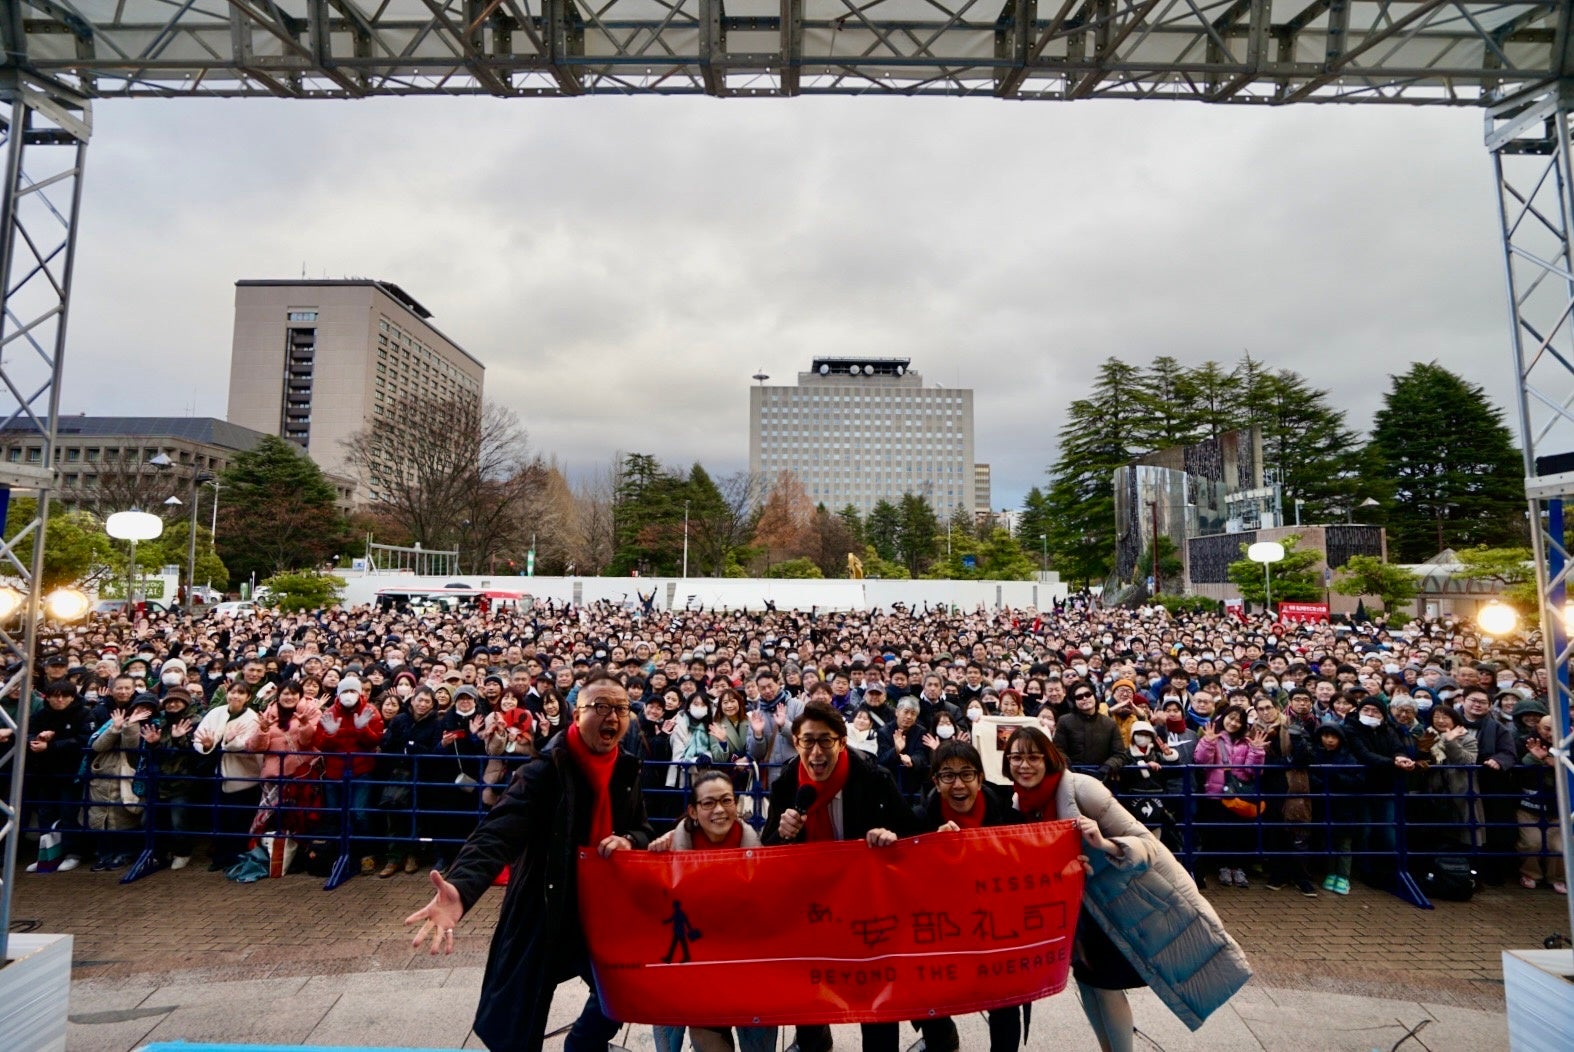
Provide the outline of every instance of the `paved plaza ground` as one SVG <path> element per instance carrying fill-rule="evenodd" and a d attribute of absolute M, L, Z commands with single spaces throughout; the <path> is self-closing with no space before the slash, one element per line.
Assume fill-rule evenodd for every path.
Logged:
<path fill-rule="evenodd" d="M 425 874 L 380 880 L 359 877 L 331 893 L 304 875 L 239 887 L 205 871 L 198 859 L 191 868 L 120 886 L 116 874 L 78 872 L 19 878 L 12 919 L 33 930 L 70 932 L 76 938 L 69 1049 L 84 1052 L 127 1052 L 149 1042 L 173 1040 L 446 1048 L 479 1047 L 469 1029 L 485 953 L 502 894 L 491 891 L 460 928 L 455 955 L 435 958 L 413 952 L 400 921 L 429 898 Z M 1358 884 L 1351 896 L 1306 899 L 1288 889 L 1273 893 L 1258 884 L 1249 889 L 1208 889 L 1209 896 L 1251 959 L 1256 975 L 1252 983 L 1198 1033 L 1190 1034 L 1145 990 L 1134 998 L 1140 1050 L 1388 1050 L 1419 1022 L 1432 1021 L 1418 1034 L 1426 1049 L 1482 1051 L 1507 1047 L 1499 953 L 1506 948 L 1540 948 L 1544 937 L 1568 929 L 1564 899 L 1547 891 L 1527 892 L 1515 886 L 1485 890 L 1468 904 L 1441 903 L 1426 912 Z M 1064 1050 L 1097 1049 L 1072 991 L 1036 1004 L 1028 1047 Z M 576 1014 L 585 989 L 578 983 L 562 986 L 554 1010 L 555 1026 Z M 981 1015 L 960 1020 L 965 1050 L 988 1048 Z M 651 1049 L 649 1027 L 635 1026 L 621 1040 L 629 1049 Z M 857 1049 L 856 1028 L 838 1028 L 838 1048 Z"/>

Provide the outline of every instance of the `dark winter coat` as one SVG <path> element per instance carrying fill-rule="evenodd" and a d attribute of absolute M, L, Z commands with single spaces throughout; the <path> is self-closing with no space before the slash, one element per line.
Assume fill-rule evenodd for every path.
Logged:
<path fill-rule="evenodd" d="M 576 850 L 589 842 L 591 821 L 590 786 L 571 758 L 564 735 L 560 734 L 517 772 L 500 802 L 488 813 L 463 846 L 444 876 L 456 887 L 467 914 L 505 866 L 512 867 L 484 973 L 474 1030 L 491 1050 L 540 1049 L 552 997 L 539 995 L 586 968 L 583 935 L 578 922 Z M 614 831 L 642 850 L 653 839 L 639 785 L 639 762 L 619 751 L 610 787 Z"/>
<path fill-rule="evenodd" d="M 863 839 L 871 829 L 884 828 L 901 835 L 920 832 L 920 826 L 911 808 L 903 799 L 890 773 L 856 751 L 849 751 L 850 770 L 842 793 L 843 823 L 841 840 Z M 794 757 L 782 769 L 771 785 L 769 814 L 774 818 L 767 822 L 761 838 L 766 845 L 804 841 L 803 831 L 792 841 L 782 841 L 775 817 L 794 807 L 798 784 L 799 759 Z"/>
<path fill-rule="evenodd" d="M 1073 710 L 1057 720 L 1054 743 L 1073 766 L 1100 766 L 1110 773 L 1115 772 L 1126 763 L 1127 748 L 1118 726 L 1110 716 L 1097 713 L 1087 714 Z"/>
<path fill-rule="evenodd" d="M 1358 710 L 1350 713 L 1344 724 L 1346 743 L 1357 760 L 1366 770 L 1366 789 L 1372 793 L 1391 794 L 1395 788 L 1399 773 L 1393 762 L 1396 757 L 1405 756 L 1414 759 L 1418 753 L 1415 740 L 1386 716 L 1386 708 L 1383 721 L 1378 727 L 1368 727 L 1359 722 Z M 1373 704 L 1369 698 L 1364 704 Z"/>
<path fill-rule="evenodd" d="M 53 776 L 74 775 L 80 768 L 83 758 L 83 751 L 91 737 L 94 725 L 90 713 L 80 700 L 74 700 L 66 709 L 57 711 L 47 704 L 30 715 L 28 735 L 35 738 L 42 731 L 55 732 L 43 752 L 27 752 L 26 775 Z"/>

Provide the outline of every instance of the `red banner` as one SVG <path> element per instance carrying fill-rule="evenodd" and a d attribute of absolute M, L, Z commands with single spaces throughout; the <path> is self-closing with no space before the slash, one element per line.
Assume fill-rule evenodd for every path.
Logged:
<path fill-rule="evenodd" d="M 1073 823 L 1062 821 L 909 837 L 888 848 L 870 848 L 861 841 L 663 854 L 621 851 L 604 860 L 586 848 L 579 853 L 580 911 L 600 994 L 609 1016 L 624 1022 L 712 1026 L 904 1021 L 1022 1003 L 1059 992 L 1065 986 L 1083 883 L 1080 837 Z"/>
<path fill-rule="evenodd" d="M 1278 617 L 1281 622 L 1290 623 L 1312 622 L 1317 623 L 1327 623 L 1330 619 L 1330 611 L 1327 603 L 1302 602 L 1280 602 L 1278 606 Z"/>

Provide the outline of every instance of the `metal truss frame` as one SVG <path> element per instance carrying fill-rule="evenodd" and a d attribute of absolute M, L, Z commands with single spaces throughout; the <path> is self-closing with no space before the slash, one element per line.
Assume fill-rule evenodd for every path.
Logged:
<path fill-rule="evenodd" d="M 0 463 L 0 575 L 21 580 L 26 598 L 15 616 L 0 627 L 0 696 L 20 691 L 15 718 L 0 710 L 0 726 L 14 731 L 10 744 L 0 746 L 0 768 L 9 765 L 9 784 L 0 789 L 0 960 L 6 960 L 11 904 L 21 837 L 23 772 L 41 607 L 41 592 L 49 495 L 54 485 L 53 452 L 86 147 L 91 128 L 91 111 L 86 101 L 54 84 L 11 70 L 0 70 L 0 141 L 4 148 L 4 186 L 0 188 L 0 414 L 0 428 L 42 440 L 39 462 Z M 6 521 L 12 490 L 30 490 L 37 497 L 36 512 L 22 521 Z M 0 34 L 10 47 L 17 25 L 0 20 Z M 19 558 L 25 547 L 32 549 L 28 559 Z"/>
<path fill-rule="evenodd" d="M 260 96 L 345 98 L 390 95 L 574 96 L 584 94 L 707 94 L 715 96 L 880 95 L 992 96 L 1007 99 L 1162 98 L 1269 105 L 1302 102 L 1475 105 L 1564 76 L 1569 51 L 1565 0 L 2 0 L 21 22 L 25 48 L 15 62 L 86 96 Z"/>
<path fill-rule="evenodd" d="M 1569 588 L 1574 566 L 1565 538 L 1565 502 L 1574 496 L 1574 248 L 1570 239 L 1574 210 L 1574 80 L 1564 80 L 1539 93 L 1487 109 L 1485 142 L 1492 155 L 1497 181 L 1516 373 L 1517 408 L 1526 473 L 1526 490 L 1540 594 L 1542 634 L 1556 736 L 1558 814 L 1566 871 L 1574 874 L 1574 836 L 1570 836 L 1574 790 L 1574 735 L 1571 731 L 1570 630 L 1574 615 Z M 1570 933 L 1574 935 L 1574 901 L 1569 902 Z"/>

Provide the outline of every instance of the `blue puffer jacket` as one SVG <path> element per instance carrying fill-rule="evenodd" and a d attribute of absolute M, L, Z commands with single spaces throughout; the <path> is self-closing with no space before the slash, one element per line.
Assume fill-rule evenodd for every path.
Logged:
<path fill-rule="evenodd" d="M 1080 814 L 1095 820 L 1104 836 L 1122 846 L 1124 856 L 1115 860 L 1101 851 L 1087 850 L 1093 872 L 1085 886 L 1083 909 L 1111 939 L 1154 992 L 1191 1030 L 1195 1030 L 1250 979 L 1251 970 L 1244 953 L 1179 861 L 1093 777 L 1066 771 L 1056 795 L 1057 818 L 1074 819 Z"/>

